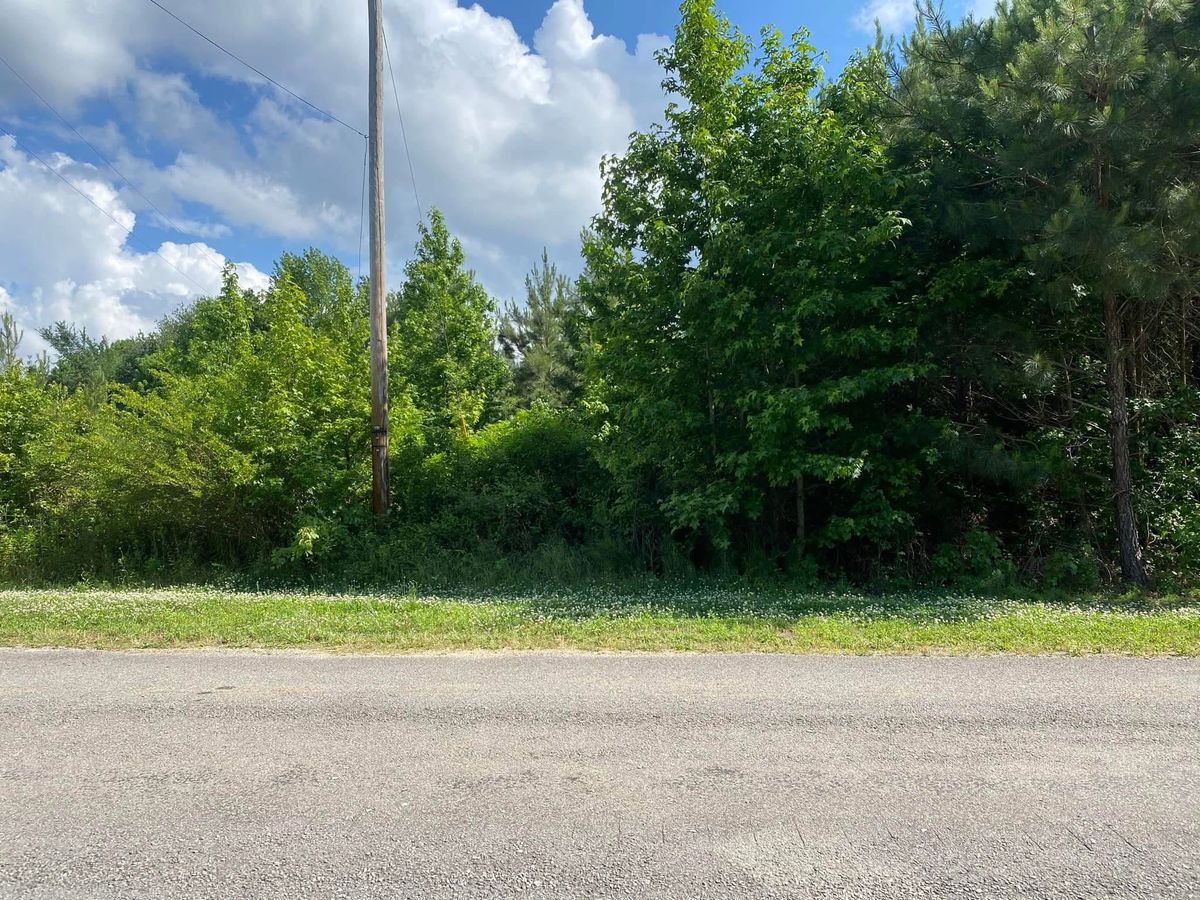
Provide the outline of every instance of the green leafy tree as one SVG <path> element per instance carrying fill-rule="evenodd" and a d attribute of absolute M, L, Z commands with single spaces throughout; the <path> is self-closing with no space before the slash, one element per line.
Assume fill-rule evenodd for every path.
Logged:
<path fill-rule="evenodd" d="M 61 321 L 52 326 L 41 329 L 40 335 L 50 346 L 55 356 L 50 371 L 51 379 L 73 391 L 80 391 L 93 406 L 105 402 L 110 385 L 136 385 L 151 377 L 146 366 L 147 359 L 161 348 L 162 344 L 157 335 L 140 334 L 132 338 L 109 341 L 106 337 L 94 338 L 85 330 Z"/>
<path fill-rule="evenodd" d="M 904 46 L 904 65 L 897 68 L 894 95 L 895 119 L 923 146 L 933 173 L 968 221 L 1008 230 L 1010 239 L 1029 248 L 1029 262 L 1043 285 L 1038 320 L 1074 334 L 1073 368 L 1086 370 L 1090 354 L 1104 378 L 1112 498 L 1122 574 L 1138 585 L 1148 581 L 1136 511 L 1131 409 L 1135 397 L 1153 390 L 1153 346 L 1165 323 L 1180 321 L 1173 311 L 1194 303 L 1200 207 L 1196 134 L 1200 119 L 1199 29 L 1195 3 L 1179 0 L 1015 0 L 1001 5 L 994 19 L 952 24 L 931 4 L 925 10 L 916 33 Z M 1188 344 L 1187 336 L 1167 335 L 1169 353 Z M 1163 360 L 1180 374 L 1188 367 Z"/>
<path fill-rule="evenodd" d="M 170 320 L 164 330 L 167 346 L 146 359 L 154 382 L 133 387 L 113 385 L 100 405 L 90 410 L 79 392 L 63 392 L 52 405 L 67 419 L 54 427 L 50 441 L 23 440 L 23 470 L 34 474 L 22 506 L 36 522 L 45 557 L 64 568 L 109 564 L 116 558 L 251 562 L 303 537 L 310 550 L 327 524 L 362 504 L 369 480 L 368 328 L 364 295 L 353 289 L 344 265 L 310 251 L 302 257 L 284 257 L 268 289 L 258 292 L 241 289 L 231 268 L 220 295 L 200 300 Z M 393 405 L 393 431 L 402 450 L 417 427 L 412 409 L 402 392 Z M 303 291 L 291 277 L 297 264 L 308 288 Z M 70 548 L 71 560 L 58 559 L 58 548 Z"/>
<path fill-rule="evenodd" d="M 495 304 L 465 265 L 465 256 L 461 243 L 450 235 L 441 212 L 433 210 L 428 224 L 422 224 L 415 257 L 406 265 L 403 288 L 389 297 L 390 345 L 393 355 L 392 370 L 409 390 L 428 427 L 443 433 L 448 429 L 467 430 L 494 420 L 509 384 L 508 367 L 496 348 Z"/>
<path fill-rule="evenodd" d="M 48 384 L 44 372 L 26 367 L 17 362 L 0 370 L 0 528 L 26 518 L 36 477 L 30 461 L 30 452 L 34 445 L 54 434 L 55 408 L 65 402 L 65 391 L 60 387 Z"/>
<path fill-rule="evenodd" d="M 167 318 L 161 325 L 160 331 L 165 337 L 163 352 L 152 361 L 152 367 L 182 376 L 192 377 L 221 371 L 241 354 L 245 353 L 255 329 L 255 318 L 261 305 L 261 297 L 240 288 L 235 267 L 226 265 L 221 292 L 215 296 L 203 298 Z"/>
<path fill-rule="evenodd" d="M 578 347 L 579 307 L 577 291 L 571 280 L 560 274 L 544 249 L 541 262 L 526 276 L 526 300 L 524 305 L 509 304 L 500 322 L 499 342 L 512 370 L 515 391 L 525 407 L 540 402 L 552 408 L 566 408 L 578 399 L 582 385 Z"/>
<path fill-rule="evenodd" d="M 674 45 L 660 56 L 668 74 L 664 87 L 682 100 L 667 108 L 665 125 L 634 137 L 626 155 L 605 162 L 605 209 L 586 244 L 587 271 L 580 285 L 591 316 L 592 366 L 610 417 L 604 434 L 612 466 L 643 473 L 632 481 L 655 495 L 671 526 L 704 541 L 753 553 L 817 550 L 831 555 L 852 547 L 894 548 L 912 526 L 907 506 L 921 471 L 923 417 L 900 402 L 900 392 L 921 370 L 910 311 L 887 259 L 906 222 L 894 208 L 898 185 L 886 170 L 886 150 L 875 127 L 861 114 L 881 77 L 881 60 L 875 54 L 851 64 L 837 85 L 827 87 L 804 34 L 789 43 L 765 31 L 759 66 L 747 71 L 751 44 L 716 13 L 710 0 L 687 0 Z"/>
<path fill-rule="evenodd" d="M 284 253 L 275 266 L 274 281 L 280 282 L 286 279 L 298 288 L 304 298 L 304 317 L 310 324 L 331 325 L 335 328 L 365 314 L 368 301 L 365 291 L 365 283 L 355 286 L 349 269 L 335 257 L 325 254 L 313 247 L 300 254 Z"/>

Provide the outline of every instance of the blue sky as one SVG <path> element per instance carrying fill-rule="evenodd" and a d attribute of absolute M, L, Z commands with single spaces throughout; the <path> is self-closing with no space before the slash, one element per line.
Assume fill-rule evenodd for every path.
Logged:
<path fill-rule="evenodd" d="M 324 119 L 251 74 L 144 0 L 6 0 L 0 54 L 103 154 L 103 159 L 45 109 L 8 70 L 0 66 L 0 307 L 14 313 L 28 334 L 61 318 L 115 338 L 143 331 L 191 297 L 217 289 L 224 261 L 236 262 L 246 285 L 261 287 L 280 252 L 318 245 L 358 269 L 363 147 L 360 135 Z M 501 301 L 520 295 L 522 279 L 545 245 L 568 272 L 578 269 L 578 234 L 600 206 L 599 159 L 622 150 L 630 132 L 647 127 L 662 112 L 661 75 L 653 57 L 675 27 L 675 0 L 486 0 L 478 7 L 447 0 L 383 0 L 417 182 L 424 204 L 440 206 L 483 282 Z M 365 3 L 334 0 L 162 0 L 180 16 L 294 90 L 358 128 L 365 128 Z M 741 0 L 726 5 L 735 23 L 752 35 L 767 21 L 787 32 L 806 26 L 836 72 L 854 49 L 871 41 L 876 16 L 891 30 L 903 29 L 912 17 L 911 0 Z M 388 109 L 388 282 L 395 287 L 413 244 L 418 213 L 396 116 Z M 946 0 L 953 13 L 991 6 L 990 0 Z M 116 178 L 103 161 L 112 161 L 126 178 Z"/>
<path fill-rule="evenodd" d="M 866 5 L 841 2 L 815 2 L 811 0 L 736 0 L 721 7 L 731 21 L 748 34 L 757 35 L 762 26 L 770 24 L 788 35 L 803 27 L 812 32 L 815 45 L 828 53 L 832 66 L 839 67 L 855 49 L 871 38 L 861 30 L 846 11 L 849 5 L 857 12 Z M 678 19 L 678 3 L 673 0 L 606 0 L 590 4 L 589 13 L 598 30 L 617 36 L 629 43 L 634 42 L 639 34 L 650 33 L 671 34 Z M 480 4 L 493 13 L 509 18 L 520 34 L 530 39 L 540 24 L 547 4 L 533 0 L 490 0 Z"/>

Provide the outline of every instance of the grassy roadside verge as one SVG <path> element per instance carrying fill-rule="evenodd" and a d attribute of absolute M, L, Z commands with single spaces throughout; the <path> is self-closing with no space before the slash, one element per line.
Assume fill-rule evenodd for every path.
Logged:
<path fill-rule="evenodd" d="M 480 649 L 529 649 L 743 651 L 799 653 L 1042 653 L 1200 656 L 1200 601 L 1083 601 L 1054 603 L 947 594 L 902 594 L 882 597 L 840 593 L 761 593 L 749 590 L 652 587 L 630 591 L 607 588 L 588 590 L 491 592 L 472 595 L 269 593 L 238 592 L 197 587 L 165 590 L 0 590 L 0 646 L 121 649 L 205 647 L 302 648 L 347 652 L 390 652 Z"/>

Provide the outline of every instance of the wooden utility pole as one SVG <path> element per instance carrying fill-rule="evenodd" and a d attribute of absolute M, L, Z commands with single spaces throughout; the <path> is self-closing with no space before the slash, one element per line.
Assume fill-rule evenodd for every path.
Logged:
<path fill-rule="evenodd" d="M 383 26 L 381 0 L 368 0 L 370 73 L 369 78 L 369 104 L 370 312 L 370 356 L 372 435 L 372 507 L 376 517 L 385 516 L 389 505 L 388 362 L 385 275 L 384 175 L 383 170 Z"/>

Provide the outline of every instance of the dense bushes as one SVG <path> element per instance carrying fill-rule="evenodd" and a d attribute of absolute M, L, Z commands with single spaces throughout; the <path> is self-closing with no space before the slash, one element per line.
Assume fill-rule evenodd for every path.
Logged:
<path fill-rule="evenodd" d="M 409 284 L 392 299 L 396 333 L 420 315 L 426 324 L 395 343 L 392 390 L 393 512 L 381 527 L 364 512 L 368 468 L 367 325 L 363 285 L 354 286 L 341 263 L 313 251 L 281 259 L 270 288 L 260 293 L 241 290 L 231 270 L 221 295 L 201 301 L 171 319 L 123 366 L 140 373 L 136 387 L 111 381 L 109 351 L 84 337 L 60 351 L 55 367 L 8 365 L 0 398 L 0 573 L 7 578 L 149 575 L 176 577 L 235 571 L 263 578 L 352 578 L 359 581 L 496 576 L 506 566 L 539 566 L 554 576 L 634 569 L 605 512 L 606 475 L 592 452 L 590 421 L 579 411 L 551 409 L 542 402 L 486 425 L 487 411 L 512 407 L 507 366 L 489 338 L 495 328 L 490 301 L 461 265 L 462 255 L 436 216 L 422 243 L 420 290 Z"/>
<path fill-rule="evenodd" d="M 947 23 L 931 10 L 898 57 L 876 48 L 827 81 L 803 35 L 790 43 L 768 32 L 752 65 L 753 48 L 703 0 L 686 0 L 676 43 L 661 56 L 674 100 L 661 124 L 604 164 L 604 208 L 584 240 L 585 275 L 573 286 L 544 258 L 529 278 L 527 306 L 498 312 L 436 212 L 390 304 L 393 510 L 381 524 L 368 515 L 367 294 L 338 261 L 317 252 L 284 256 L 267 291 L 243 291 L 230 271 L 223 291 L 167 319 L 155 333 L 109 344 L 61 324 L 45 334 L 57 353 L 53 365 L 20 363 L 11 321 L 0 332 L 0 579 L 241 574 L 252 578 L 366 581 L 556 579 L 704 572 L 799 579 L 814 577 L 1083 588 L 1147 574 L 1165 587 L 1194 584 L 1200 560 L 1200 236 L 1200 67 L 1199 14 L 1182 3 L 1093 3 L 1017 0 L 988 22 Z M 1103 18 L 1101 38 L 1086 39 L 1089 14 Z M 1056 70 L 1054 52 L 1080 65 Z"/>
<path fill-rule="evenodd" d="M 136 361 L 148 380 L 136 388 L 111 383 L 99 400 L 81 388 L 71 392 L 61 382 L 63 368 L 78 369 L 80 360 L 64 353 L 53 371 L 10 371 L 38 412 L 39 430 L 17 438 L 11 485 L 22 494 L 9 500 L 10 515 L 34 531 L 35 564 L 59 572 L 155 567 L 174 562 L 243 564 L 258 558 L 289 533 L 292 521 L 313 511 L 344 505 L 360 485 L 365 402 L 358 387 L 366 374 L 365 325 L 349 290 L 337 308 L 318 308 L 286 274 L 295 259 L 285 258 L 270 290 L 258 295 L 240 290 L 231 271 L 222 295 L 200 302 L 163 328 L 171 342 Z"/>
<path fill-rule="evenodd" d="M 393 459 L 393 513 L 384 525 L 374 528 L 360 508 L 349 515 L 310 524 L 287 556 L 289 574 L 335 574 L 356 582 L 418 580 L 448 583 L 528 577 L 552 580 L 634 573 L 638 567 L 604 508 L 608 481 L 593 455 L 590 436 L 576 416 L 539 406 L 465 436 L 452 430 L 443 449 L 427 454 L 418 450 Z"/>

